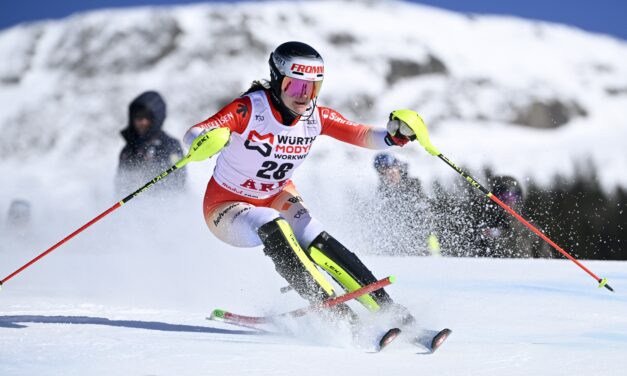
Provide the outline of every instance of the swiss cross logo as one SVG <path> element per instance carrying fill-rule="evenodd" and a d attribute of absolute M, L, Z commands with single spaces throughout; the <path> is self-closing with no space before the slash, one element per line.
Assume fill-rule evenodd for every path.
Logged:
<path fill-rule="evenodd" d="M 253 129 L 249 134 L 244 144 L 245 148 L 251 150 L 255 150 L 265 157 L 269 156 L 272 150 L 272 145 L 274 141 L 274 135 L 271 133 L 265 135 L 261 135 L 255 131 Z"/>
<path fill-rule="evenodd" d="M 293 63 L 290 69 L 293 72 L 306 73 L 323 74 L 324 72 L 324 66 L 312 66 Z"/>

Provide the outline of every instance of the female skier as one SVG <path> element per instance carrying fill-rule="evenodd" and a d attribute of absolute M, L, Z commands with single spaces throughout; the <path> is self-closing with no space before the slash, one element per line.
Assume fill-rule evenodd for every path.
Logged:
<path fill-rule="evenodd" d="M 253 247 L 263 244 L 265 254 L 272 259 L 279 274 L 304 298 L 314 303 L 336 295 L 333 287 L 318 268 L 324 270 L 348 292 L 377 280 L 358 257 L 327 232 L 321 224 L 311 216 L 290 177 L 310 152 L 313 143 L 319 135 L 326 135 L 347 143 L 373 149 L 384 149 L 396 145 L 401 146 L 415 138 L 414 128 L 423 122 L 416 112 L 401 109 L 391 113 L 387 129 L 379 129 L 349 121 L 333 109 L 315 105 L 324 77 L 324 62 L 319 53 L 309 45 L 299 42 L 288 42 L 280 45 L 269 55 L 270 81 L 255 81 L 248 90 L 205 121 L 191 127 L 184 136 L 184 143 L 189 147 L 207 133 L 222 146 L 211 153 L 219 153 L 214 171 L 206 190 L 203 207 L 205 220 L 213 234 L 226 243 L 239 247 Z M 404 308 L 395 304 L 383 289 L 357 299 L 371 311 L 388 310 L 403 311 L 403 322 L 411 318 Z M 354 316 L 346 304 L 336 308 L 337 312 Z"/>

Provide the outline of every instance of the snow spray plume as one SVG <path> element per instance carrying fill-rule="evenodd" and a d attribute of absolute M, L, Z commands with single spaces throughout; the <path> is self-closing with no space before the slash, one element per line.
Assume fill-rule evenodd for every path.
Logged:
<path fill-rule="evenodd" d="M 169 168 L 137 190 L 118 202 L 54 245 L 18 269 L 0 281 L 0 287 L 9 280 L 78 234 L 140 194 L 147 190 L 155 184 L 177 170 L 182 168 L 192 161 L 202 161 L 208 159 L 224 147 L 229 141 L 230 132 L 228 128 L 218 128 L 211 131 L 201 134 L 193 141 L 188 154 Z"/>
<path fill-rule="evenodd" d="M 558 251 L 577 265 L 592 277 L 599 283 L 599 288 L 604 287 L 613 292 L 615 292 L 608 283 L 606 278 L 600 278 L 583 265 L 576 259 L 550 239 L 543 233 L 525 219 L 508 205 L 504 203 L 497 197 L 451 161 L 438 150 L 430 141 L 427 129 L 425 124 L 418 114 L 410 110 L 399 110 L 393 112 L 390 117 L 390 120 L 400 120 L 404 122 L 411 128 L 415 135 L 415 137 L 428 153 L 439 158 L 461 175 L 464 179 L 513 216 Z"/>

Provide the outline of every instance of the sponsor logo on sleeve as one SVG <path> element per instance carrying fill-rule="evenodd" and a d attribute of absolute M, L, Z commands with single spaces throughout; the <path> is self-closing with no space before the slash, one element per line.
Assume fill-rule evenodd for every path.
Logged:
<path fill-rule="evenodd" d="M 336 112 L 331 110 L 325 109 L 322 112 L 322 117 L 323 119 L 327 119 L 333 122 L 345 125 L 354 126 L 360 125 L 358 124 L 360 123 L 353 122 L 346 119 L 343 116 Z"/>
<path fill-rule="evenodd" d="M 201 127 L 205 129 L 212 129 L 220 127 L 226 124 L 234 119 L 234 115 L 230 112 L 218 118 L 213 118 L 213 117 L 200 124 Z"/>
<path fill-rule="evenodd" d="M 246 118 L 247 115 L 249 110 L 248 106 L 244 104 L 240 103 L 239 102 L 236 112 L 242 116 L 242 118 Z"/>

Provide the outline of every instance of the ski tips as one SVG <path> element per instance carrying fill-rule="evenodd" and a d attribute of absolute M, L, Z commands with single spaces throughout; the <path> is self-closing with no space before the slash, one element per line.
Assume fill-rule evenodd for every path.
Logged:
<path fill-rule="evenodd" d="M 390 329 L 380 338 L 377 349 L 378 352 L 382 350 L 386 347 L 392 342 L 400 335 L 401 331 L 401 329 L 397 328 L 394 328 Z"/>
<path fill-rule="evenodd" d="M 396 281 L 396 277 L 392 275 L 391 274 L 388 278 L 389 282 L 391 283 L 395 283 Z"/>
<path fill-rule="evenodd" d="M 450 335 L 453 331 L 450 329 L 446 328 L 437 333 L 436 335 L 433 339 L 431 343 L 431 353 L 435 352 L 444 342 Z"/>
<path fill-rule="evenodd" d="M 598 288 L 604 287 L 611 291 L 612 292 L 614 292 L 613 288 L 608 284 L 607 278 L 603 278 L 598 280 L 599 284 Z"/>

